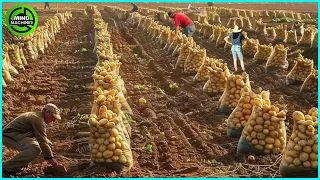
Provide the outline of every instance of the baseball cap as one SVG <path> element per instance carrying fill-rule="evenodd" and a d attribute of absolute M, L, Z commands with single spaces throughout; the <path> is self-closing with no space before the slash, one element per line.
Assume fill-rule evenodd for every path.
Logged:
<path fill-rule="evenodd" d="M 60 112 L 59 108 L 55 105 L 51 103 L 49 103 L 45 105 L 44 108 L 45 109 L 51 112 L 56 119 L 61 120 Z"/>

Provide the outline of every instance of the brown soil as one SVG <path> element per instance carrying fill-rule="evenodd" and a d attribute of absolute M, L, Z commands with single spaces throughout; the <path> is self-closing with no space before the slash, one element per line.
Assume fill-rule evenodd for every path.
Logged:
<path fill-rule="evenodd" d="M 238 139 L 228 137 L 226 133 L 226 116 L 220 114 L 216 111 L 220 96 L 210 97 L 202 91 L 203 83 L 193 81 L 193 75 L 189 75 L 180 70 L 173 70 L 177 57 L 171 57 L 154 42 L 143 32 L 129 26 L 123 22 L 105 12 L 101 11 L 105 21 L 109 23 L 109 30 L 115 53 L 121 56 L 121 76 L 124 81 L 128 94 L 127 99 L 133 111 L 131 127 L 132 129 L 131 144 L 134 160 L 134 167 L 129 173 L 122 175 L 110 173 L 104 168 L 87 169 L 90 161 L 86 141 L 76 142 L 75 133 L 88 130 L 87 124 L 81 121 L 77 114 L 89 114 L 92 106 L 92 72 L 97 60 L 92 51 L 94 44 L 90 43 L 93 32 L 92 22 L 86 17 L 80 15 L 73 17 L 70 23 L 63 27 L 56 40 L 36 62 L 32 62 L 25 72 L 16 77 L 14 83 L 9 84 L 8 88 L 3 89 L 3 125 L 23 112 L 40 110 L 44 104 L 51 102 L 56 104 L 63 109 L 63 121 L 49 126 L 47 132 L 49 138 L 54 144 L 53 151 L 56 155 L 57 160 L 67 165 L 70 170 L 68 175 L 62 176 L 57 174 L 40 156 L 18 175 L 18 177 L 183 177 L 281 177 L 278 171 L 280 155 L 260 156 L 253 162 L 247 161 L 247 156 L 236 153 Z M 292 128 L 292 118 L 290 114 L 295 110 L 305 110 L 317 105 L 318 94 L 299 95 L 299 85 L 285 85 L 285 77 L 288 71 L 279 70 L 268 73 L 264 73 L 264 65 L 253 64 L 249 59 L 245 59 L 247 72 L 253 82 L 252 87 L 256 92 L 260 86 L 265 90 L 269 89 L 271 94 L 271 102 L 277 102 L 287 106 L 288 112 L 287 122 L 289 135 Z M 194 38 L 201 47 L 207 49 L 208 56 L 224 59 L 229 65 L 229 69 L 233 72 L 232 57 L 229 51 L 222 48 L 217 48 L 195 33 Z M 3 161 L 6 161 L 16 153 L 3 146 Z M 303 55 L 317 61 L 318 51 L 314 50 L 304 49 L 308 52 Z M 143 96 L 147 101 L 147 105 L 141 105 L 137 102 Z M 149 144 L 153 145 L 152 152 L 145 151 L 144 147 Z M 178 88 L 172 89 L 168 86 L 172 83 L 177 83 Z M 208 164 L 207 160 L 215 159 L 218 163 Z M 87 42 L 80 43 L 78 39 L 87 39 Z M 267 165 L 263 169 L 257 165 Z M 306 9 L 294 9 L 301 12 Z M 272 6 L 274 10 L 280 6 Z M 80 51 L 84 47 L 88 51 Z M 140 88 L 135 85 L 145 85 Z"/>

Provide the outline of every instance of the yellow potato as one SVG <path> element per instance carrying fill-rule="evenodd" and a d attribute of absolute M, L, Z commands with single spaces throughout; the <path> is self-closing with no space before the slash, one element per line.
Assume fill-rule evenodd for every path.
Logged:
<path fill-rule="evenodd" d="M 113 155 L 113 151 L 107 150 L 103 152 L 103 157 L 106 158 L 111 158 Z"/>
<path fill-rule="evenodd" d="M 122 150 L 120 149 L 116 149 L 113 151 L 115 156 L 121 156 L 122 154 Z"/>

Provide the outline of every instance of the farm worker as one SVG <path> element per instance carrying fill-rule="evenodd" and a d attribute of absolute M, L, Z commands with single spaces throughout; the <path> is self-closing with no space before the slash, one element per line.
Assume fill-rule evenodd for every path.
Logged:
<path fill-rule="evenodd" d="M 178 35 L 179 31 L 179 26 L 183 28 L 183 34 L 184 34 L 188 37 L 192 37 L 192 36 L 196 29 L 194 24 L 192 20 L 189 17 L 182 13 L 178 13 L 168 12 L 169 17 L 173 18 L 174 19 L 176 28 L 175 29 L 175 34 Z"/>
<path fill-rule="evenodd" d="M 3 144 L 7 147 L 19 151 L 19 154 L 14 157 L 3 164 L 2 168 L 3 174 L 7 176 L 14 175 L 29 164 L 33 160 L 42 152 L 44 159 L 48 161 L 56 170 L 62 173 L 68 172 L 67 170 L 63 165 L 58 163 L 55 159 L 49 144 L 53 144 L 47 139 L 46 130 L 46 124 L 57 121 L 55 119 L 61 119 L 60 115 L 60 111 L 55 104 L 49 103 L 43 107 L 42 111 L 32 112 L 27 112 L 22 114 L 6 125 L 3 129 L 2 136 L 3 140 Z"/>
<path fill-rule="evenodd" d="M 49 3 L 50 2 L 45 2 L 45 6 L 44 8 L 45 10 L 47 6 L 50 10 Z"/>
<path fill-rule="evenodd" d="M 138 6 L 136 4 L 132 3 L 131 3 L 133 7 L 132 10 L 132 12 L 138 12 Z"/>
<path fill-rule="evenodd" d="M 242 29 L 239 29 L 239 28 L 236 24 L 233 30 L 232 28 L 232 33 L 225 37 L 224 39 L 228 44 L 228 41 L 229 37 L 232 41 L 232 45 L 231 50 L 233 56 L 234 64 L 235 71 L 237 72 L 237 58 L 239 58 L 242 70 L 245 71 L 243 59 L 242 46 L 242 40 L 245 40 L 245 38 L 243 34 L 241 33 L 242 31 Z"/>

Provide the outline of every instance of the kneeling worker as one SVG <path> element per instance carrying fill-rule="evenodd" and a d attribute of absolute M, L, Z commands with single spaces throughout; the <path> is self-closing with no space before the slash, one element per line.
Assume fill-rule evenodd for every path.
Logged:
<path fill-rule="evenodd" d="M 3 177 L 7 177 L 11 175 L 16 175 L 16 173 L 21 171 L 21 169 L 25 167 L 33 160 L 42 152 L 44 159 L 48 161 L 56 170 L 62 173 L 68 172 L 67 170 L 63 165 L 58 163 L 54 158 L 52 151 L 49 145 L 51 142 L 47 139 L 46 130 L 46 125 L 57 120 L 55 119 L 61 119 L 60 114 L 60 110 L 53 104 L 49 103 L 43 107 L 42 111 L 34 112 L 27 112 L 22 114 L 6 125 L 3 129 L 2 137 L 3 139 L 3 144 L 7 147 L 19 151 L 19 154 L 14 157 L 3 164 L 2 169 L 3 173 Z"/>
<path fill-rule="evenodd" d="M 173 18 L 175 22 L 175 27 L 176 25 L 175 32 L 177 36 L 179 32 L 179 26 L 183 28 L 183 34 L 184 34 L 188 37 L 192 37 L 192 36 L 196 29 L 194 24 L 192 20 L 186 15 L 183 13 L 178 13 L 168 12 L 169 17 Z"/>

